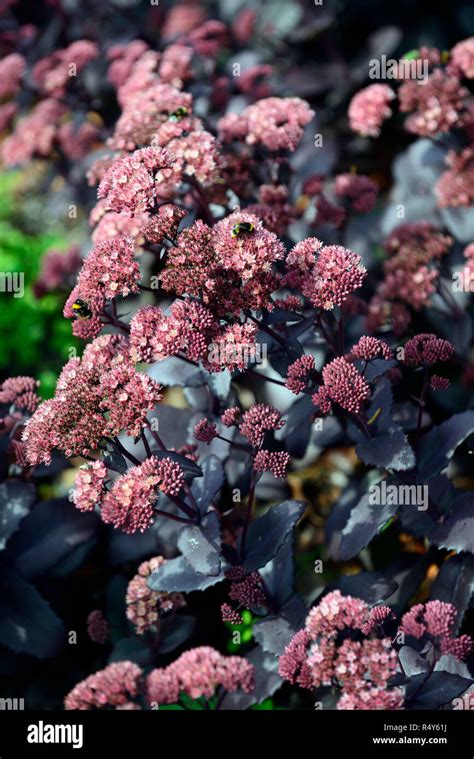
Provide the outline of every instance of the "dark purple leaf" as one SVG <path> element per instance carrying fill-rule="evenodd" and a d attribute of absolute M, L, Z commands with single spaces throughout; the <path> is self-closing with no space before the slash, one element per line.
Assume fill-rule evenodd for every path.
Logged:
<path fill-rule="evenodd" d="M 215 498 L 223 485 L 225 478 L 225 473 L 221 461 L 214 455 L 209 455 L 202 463 L 201 468 L 203 473 L 203 477 L 196 480 L 193 484 L 192 491 L 198 505 L 200 513 L 203 515 L 207 512 L 209 506 Z"/>
<path fill-rule="evenodd" d="M 34 486 L 30 483 L 26 483 L 21 480 L 7 480 L 0 485 L 0 550 L 4 549 L 7 541 L 12 534 L 17 530 L 22 520 L 27 514 L 36 497 L 36 491 Z"/>
<path fill-rule="evenodd" d="M 307 614 L 307 607 L 298 595 L 294 595 L 286 602 L 277 615 L 269 616 L 255 623 L 253 629 L 255 639 L 261 646 L 263 650 L 278 656 L 282 654 L 296 632 L 302 628 Z"/>
<path fill-rule="evenodd" d="M 178 548 L 191 566 L 197 573 L 215 576 L 219 574 L 220 568 L 220 525 L 218 517 L 215 512 L 211 512 L 203 517 L 199 525 L 186 526 L 180 531 L 178 539 Z"/>
<path fill-rule="evenodd" d="M 270 507 L 266 513 L 251 523 L 248 531 L 245 556 L 243 564 L 250 572 L 266 565 L 276 554 L 285 541 L 288 534 L 292 532 L 305 509 L 305 502 L 290 500 L 275 506 Z"/>
<path fill-rule="evenodd" d="M 13 571 L 3 571 L 0 583 L 0 643 L 18 653 L 25 653 L 40 658 L 53 656 L 64 642 L 65 630 L 61 621 L 35 587 Z"/>
<path fill-rule="evenodd" d="M 184 557 L 181 556 L 176 558 L 169 560 L 159 569 L 151 575 L 148 581 L 148 586 L 153 590 L 171 592 L 181 592 L 186 593 L 199 590 L 203 590 L 224 580 L 224 568 L 222 568 L 220 574 L 212 576 L 197 573 Z"/>
<path fill-rule="evenodd" d="M 419 710 L 434 710 L 451 703 L 453 699 L 459 697 L 463 693 L 472 685 L 474 681 L 460 676 L 443 671 L 434 671 L 426 681 L 426 674 L 415 675 L 410 681 L 407 691 L 407 699 L 409 703 L 409 708 Z"/>
<path fill-rule="evenodd" d="M 421 438 L 419 449 L 417 476 L 417 482 L 425 482 L 441 472 L 447 467 L 453 456 L 456 449 L 468 436 L 474 432 L 474 411 L 467 411 L 455 415 L 445 422 L 431 430 Z"/>

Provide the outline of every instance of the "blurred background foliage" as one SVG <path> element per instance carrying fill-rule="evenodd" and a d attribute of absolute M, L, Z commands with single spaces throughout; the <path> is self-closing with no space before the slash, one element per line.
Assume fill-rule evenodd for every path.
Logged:
<path fill-rule="evenodd" d="M 42 397 L 47 398 L 53 394 L 56 379 L 62 367 L 71 355 L 71 349 L 79 348 L 79 342 L 71 334 L 70 323 L 62 317 L 62 310 L 65 299 L 65 293 L 47 293 L 40 298 L 36 298 L 33 287 L 39 273 L 42 255 L 51 248 L 64 249 L 68 247 L 68 240 L 60 225 L 57 232 L 23 231 L 29 226 L 23 222 L 24 211 L 21 192 L 24 179 L 20 172 L 0 174 L 0 271 L 4 273 L 16 272 L 24 275 L 24 297 L 16 297 L 11 293 L 2 293 L 3 306 L 0 310 L 0 337 L 2 348 L 0 355 L 0 375 L 2 379 L 14 375 L 31 374 L 40 380 Z"/>

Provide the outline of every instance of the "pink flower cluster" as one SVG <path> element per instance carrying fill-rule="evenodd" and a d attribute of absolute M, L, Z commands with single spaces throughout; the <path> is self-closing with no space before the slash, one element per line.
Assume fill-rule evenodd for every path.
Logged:
<path fill-rule="evenodd" d="M 147 211 L 152 208 L 158 195 L 158 186 L 163 170 L 171 167 L 174 157 L 167 152 L 157 147 L 148 147 L 137 150 L 114 162 L 106 172 L 98 187 L 98 198 L 104 198 L 106 209 L 118 212 L 125 211 L 131 215 L 139 214 Z"/>
<path fill-rule="evenodd" d="M 257 607 L 263 607 L 267 606 L 267 599 L 262 578 L 258 572 L 247 572 L 242 566 L 236 566 L 226 571 L 226 576 L 231 582 L 231 586 L 229 592 L 229 599 L 238 605 L 234 612 L 238 612 L 242 609 L 251 609 Z M 229 611 L 229 605 L 225 604 L 224 614 L 227 618 L 227 621 L 231 621 Z M 234 617 L 235 621 L 238 618 Z"/>
<path fill-rule="evenodd" d="M 456 607 L 449 603 L 434 600 L 423 604 L 416 604 L 402 617 L 400 630 L 406 634 L 418 639 L 426 636 L 435 641 L 441 653 L 446 654 L 450 653 L 462 660 L 467 658 L 474 649 L 474 641 L 469 635 L 463 635 L 457 638 L 453 637 L 453 631 L 455 626 L 457 614 Z"/>
<path fill-rule="evenodd" d="M 339 710 L 356 709 L 401 709 L 403 704 L 403 696 L 400 689 L 389 687 L 389 680 L 396 673 L 397 657 L 389 638 L 365 638 L 361 641 L 348 638 L 341 640 L 340 634 L 348 631 L 360 632 L 369 613 L 369 609 L 364 601 L 350 596 L 343 597 L 339 591 L 333 591 L 325 596 L 310 612 L 306 620 L 305 628 L 296 634 L 279 660 L 279 673 L 285 680 L 311 690 L 323 686 L 337 685 L 340 695 L 337 706 Z"/>
<path fill-rule="evenodd" d="M 454 352 L 454 348 L 449 341 L 439 338 L 435 335 L 430 333 L 420 333 L 409 340 L 404 347 L 404 362 L 409 365 L 414 366 L 431 366 L 439 362 L 445 362 L 450 360 Z"/>
<path fill-rule="evenodd" d="M 251 692 L 254 687 L 254 668 L 252 664 L 239 656 L 224 656 L 214 649 L 207 646 L 201 646 L 187 651 L 166 668 L 155 669 L 148 675 L 147 682 L 148 701 L 152 703 L 165 704 L 177 703 L 181 692 L 194 699 L 212 697 L 219 686 L 230 693 L 240 689 L 247 693 Z"/>
<path fill-rule="evenodd" d="M 44 157 L 50 155 L 58 135 L 59 124 L 60 120 L 66 113 L 65 107 L 55 99 L 48 98 L 39 102 L 32 110 L 29 115 L 20 119 L 16 125 L 14 133 L 5 139 L 2 144 L 1 155 L 3 162 L 9 167 L 24 163 L 36 155 Z"/>
<path fill-rule="evenodd" d="M 378 188 L 377 184 L 368 176 L 352 173 L 344 173 L 336 176 L 335 183 L 335 195 L 343 199 L 347 199 L 352 209 L 357 212 L 362 213 L 368 213 L 374 208 L 377 200 Z"/>
<path fill-rule="evenodd" d="M 101 517 L 103 521 L 128 534 L 145 531 L 152 524 L 154 513 L 154 508 L 158 500 L 159 492 L 171 495 L 177 495 L 181 490 L 184 480 L 184 474 L 180 466 L 170 458 L 159 459 L 152 456 L 139 465 L 130 469 L 116 480 L 111 489 L 104 497 L 101 509 Z"/>
<path fill-rule="evenodd" d="M 78 470 L 75 481 L 75 490 L 73 491 L 72 498 L 75 506 L 81 511 L 93 511 L 96 505 L 100 505 L 106 492 L 105 481 L 108 475 L 107 470 L 102 461 L 98 460 L 84 465 Z"/>
<path fill-rule="evenodd" d="M 259 450 L 255 455 L 253 462 L 253 469 L 260 472 L 269 471 L 277 478 L 285 478 L 287 473 L 287 468 L 291 459 L 290 455 L 284 451 L 277 451 Z"/>
<path fill-rule="evenodd" d="M 40 399 L 36 392 L 39 385 L 38 381 L 31 377 L 25 376 L 19 376 L 6 379 L 0 386 L 0 404 L 8 404 L 17 410 L 30 414 L 34 413 L 40 401 Z"/>
<path fill-rule="evenodd" d="M 392 112 L 389 104 L 396 95 L 389 86 L 382 84 L 372 84 L 360 91 L 353 97 L 349 106 L 348 114 L 351 129 L 363 136 L 378 137 L 380 132 L 383 121 L 390 117 Z"/>
<path fill-rule="evenodd" d="M 221 139 L 225 142 L 244 139 L 250 145 L 263 145 L 271 151 L 289 150 L 294 151 L 303 137 L 303 129 L 315 115 L 306 102 L 298 98 L 288 98 L 268 97 L 260 100 L 256 103 L 247 107 L 242 114 L 229 113 L 220 120 L 218 126 Z"/>
<path fill-rule="evenodd" d="M 369 361 L 379 358 L 389 360 L 393 358 L 393 352 L 386 342 L 377 338 L 369 336 L 362 336 L 357 343 L 357 344 L 352 347 L 350 354 L 353 358 Z"/>
<path fill-rule="evenodd" d="M 281 413 L 273 407 L 265 404 L 254 404 L 250 409 L 243 414 L 239 425 L 240 433 L 256 448 L 260 448 L 264 441 L 264 437 L 267 432 L 279 430 L 284 426 L 284 422 L 281 418 Z"/>
<path fill-rule="evenodd" d="M 32 417 L 27 422 L 23 435 L 28 460 L 31 464 L 50 463 L 52 449 L 58 448 L 68 456 L 90 454 L 104 436 L 115 436 L 124 431 L 136 437 L 146 422 L 146 414 L 153 409 L 162 396 L 160 386 L 149 377 L 137 371 L 127 360 L 127 342 L 116 335 L 105 335 L 87 346 L 82 358 L 71 359 L 64 367 L 57 383 L 55 397 L 39 405 Z"/>
<path fill-rule="evenodd" d="M 59 97 L 65 93 L 68 82 L 85 68 L 85 66 L 97 57 L 99 52 L 96 44 L 84 39 L 72 43 L 65 49 L 56 51 L 52 54 L 38 61 L 34 66 L 32 72 L 32 78 L 42 93 Z"/>
<path fill-rule="evenodd" d="M 104 669 L 88 677 L 76 685 L 66 697 L 64 702 L 66 710 L 87 710 L 111 707 L 117 708 L 125 706 L 130 700 L 139 694 L 139 684 L 143 674 L 141 668 L 129 661 L 121 661 L 109 665 Z"/>
<path fill-rule="evenodd" d="M 374 331 L 391 319 L 394 332 L 398 337 L 404 333 L 411 320 L 409 308 L 418 311 L 430 304 L 430 297 L 434 293 L 439 274 L 437 263 L 447 253 L 453 242 L 452 238 L 437 230 L 432 224 L 424 222 L 402 224 L 392 231 L 386 240 L 385 249 L 389 257 L 384 263 L 384 276 L 369 304 L 368 311 L 367 326 L 370 331 Z"/>
<path fill-rule="evenodd" d="M 2 58 L 0 62 L 0 98 L 2 99 L 16 94 L 20 88 L 26 64 L 23 56 L 17 53 L 13 53 Z"/>
<path fill-rule="evenodd" d="M 302 292 L 316 308 L 331 310 L 336 306 L 341 306 L 353 292 L 361 286 L 366 275 L 366 270 L 361 263 L 361 257 L 350 250 L 338 245 L 323 246 L 317 238 L 307 238 L 295 245 L 288 255 L 286 262 L 288 272 L 284 282 L 290 286 L 300 285 Z"/>
<path fill-rule="evenodd" d="M 136 633 L 140 635 L 149 630 L 158 627 L 160 619 L 167 614 L 175 611 L 186 604 L 182 593 L 169 593 L 151 590 L 147 583 L 149 576 L 167 562 L 162 556 L 156 556 L 149 560 L 141 563 L 136 574 L 128 585 L 126 595 L 126 611 L 127 619 L 134 625 Z"/>
<path fill-rule="evenodd" d="M 244 369 L 256 354 L 256 327 L 252 324 L 236 324 L 222 327 L 210 311 L 198 302 L 191 300 L 175 300 L 167 316 L 160 308 L 152 306 L 141 308 L 132 319 L 130 326 L 130 335 L 131 357 L 133 361 L 160 361 L 168 356 L 184 354 L 188 360 L 202 363 L 210 372 L 219 372 L 226 368 L 232 371 Z"/>
<path fill-rule="evenodd" d="M 313 403 L 318 406 L 323 414 L 329 414 L 334 402 L 350 413 L 358 414 L 370 394 L 370 387 L 364 378 L 355 367 L 343 357 L 338 357 L 325 366 L 322 371 L 323 383 L 312 397 Z"/>
<path fill-rule="evenodd" d="M 447 132 L 458 122 L 463 109 L 464 99 L 469 93 L 467 89 L 460 84 L 457 77 L 448 75 L 437 68 L 429 77 L 426 83 L 422 86 L 415 80 L 404 81 L 399 90 L 400 111 L 405 112 L 415 111 L 406 119 L 405 128 L 410 132 L 422 136 L 432 136 L 440 132 Z"/>
<path fill-rule="evenodd" d="M 287 378 L 284 385 L 292 392 L 296 394 L 303 392 L 306 388 L 311 375 L 315 369 L 315 362 L 313 356 L 308 355 L 304 355 L 297 359 L 287 368 Z"/>
<path fill-rule="evenodd" d="M 438 204 L 441 208 L 450 207 L 466 207 L 471 205 L 474 199 L 474 148 L 472 145 L 465 148 L 459 153 L 453 150 L 448 152 L 445 159 L 448 169 L 442 173 L 435 186 L 435 192 L 438 198 Z"/>

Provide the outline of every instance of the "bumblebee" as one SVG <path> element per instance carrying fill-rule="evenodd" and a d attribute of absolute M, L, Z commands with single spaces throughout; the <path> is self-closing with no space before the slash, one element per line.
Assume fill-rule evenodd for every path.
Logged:
<path fill-rule="evenodd" d="M 177 108 L 174 112 L 170 114 L 169 119 L 170 121 L 174 121 L 176 122 L 181 120 L 186 116 L 187 116 L 189 112 L 187 107 L 186 109 L 185 105 Z"/>
<path fill-rule="evenodd" d="M 255 226 L 252 222 L 240 222 L 232 227 L 231 233 L 231 237 L 234 238 L 240 235 L 253 233 Z"/>
<path fill-rule="evenodd" d="M 77 299 L 72 305 L 72 310 L 77 318 L 88 319 L 92 317 L 92 312 L 89 308 L 87 303 L 81 299 Z"/>

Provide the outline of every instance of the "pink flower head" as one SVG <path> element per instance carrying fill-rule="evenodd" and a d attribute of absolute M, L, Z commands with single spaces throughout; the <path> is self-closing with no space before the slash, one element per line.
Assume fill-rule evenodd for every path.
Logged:
<path fill-rule="evenodd" d="M 118 236 L 132 239 L 136 248 L 140 247 L 144 242 L 144 227 L 149 223 L 149 215 L 145 213 L 139 215 L 131 216 L 124 212 L 119 213 L 110 211 L 100 212 L 100 217 L 96 226 L 92 234 L 92 240 L 96 244 L 112 240 Z M 90 223 L 93 223 L 94 213 L 104 201 L 99 201 L 92 213 L 90 217 Z"/>
<path fill-rule="evenodd" d="M 129 702 L 130 698 L 138 695 L 139 683 L 143 673 L 140 667 L 129 661 L 121 661 L 109 665 L 103 670 L 99 671 L 77 684 L 65 698 L 65 710 L 85 710 L 98 709 L 110 706 L 116 708 Z"/>
<path fill-rule="evenodd" d="M 449 361 L 454 352 L 454 348 L 449 341 L 439 338 L 435 335 L 430 333 L 423 333 L 414 336 L 405 344 L 404 351 L 404 362 L 409 365 L 416 366 L 430 366 L 440 362 Z"/>
<path fill-rule="evenodd" d="M 106 492 L 105 483 L 108 474 L 105 466 L 102 461 L 95 461 L 92 463 L 88 463 L 80 467 L 76 476 L 75 483 L 75 488 L 72 497 L 75 507 L 82 511 L 93 511 L 96 505 L 100 505 Z"/>
<path fill-rule="evenodd" d="M 384 264 L 384 270 L 389 273 L 399 268 L 415 272 L 423 265 L 439 260 L 449 249 L 453 243 L 452 237 L 445 235 L 428 222 L 415 222 L 413 223 L 405 223 L 398 226 L 390 233 L 385 242 L 385 250 L 390 257 Z"/>
<path fill-rule="evenodd" d="M 134 625 L 136 633 L 140 635 L 149 629 L 158 627 L 161 618 L 167 614 L 175 611 L 185 605 L 185 600 L 181 593 L 171 593 L 151 590 L 148 585 L 148 577 L 167 562 L 162 556 L 157 556 L 149 560 L 141 563 L 136 574 L 128 585 L 126 595 L 126 614 L 129 621 Z"/>
<path fill-rule="evenodd" d="M 83 359 L 72 359 L 67 363 L 58 379 L 54 398 L 41 404 L 26 424 L 23 434 L 27 457 L 31 464 L 50 463 L 52 450 L 58 448 L 68 456 L 88 454 L 96 448 L 104 435 L 117 435 L 125 429 L 129 434 L 137 435 L 145 423 L 146 415 L 161 397 L 160 386 L 150 378 L 138 372 L 126 359 L 128 347 L 126 340 L 116 335 L 109 335 L 99 339 L 85 349 Z"/>
<path fill-rule="evenodd" d="M 212 372 L 219 372 L 226 368 L 232 372 L 238 370 L 242 371 L 247 367 L 250 362 L 256 358 L 257 352 L 256 339 L 257 329 L 254 324 L 233 324 L 225 328 L 220 335 L 216 335 L 208 347 L 209 350 L 206 361 L 204 363 L 207 369 Z"/>
<path fill-rule="evenodd" d="M 113 149 L 130 151 L 140 146 L 149 145 L 156 131 L 175 113 L 183 108 L 190 116 L 192 109 L 192 96 L 188 93 L 183 92 L 170 84 L 154 80 L 147 88 L 143 86 L 143 76 L 140 76 L 138 81 L 139 87 L 136 91 L 128 92 L 122 87 L 120 94 L 123 101 L 124 110 L 116 125 L 114 133 L 107 143 Z"/>
<path fill-rule="evenodd" d="M 231 407 L 226 409 L 222 415 L 221 420 L 224 426 L 227 427 L 238 426 L 241 415 L 241 411 L 239 407 Z"/>
<path fill-rule="evenodd" d="M 176 87 L 180 88 L 184 82 L 192 78 L 191 62 L 194 54 L 192 47 L 179 44 L 172 44 L 165 49 L 162 56 L 159 67 L 159 76 L 162 82 L 169 83 Z"/>
<path fill-rule="evenodd" d="M 297 359 L 287 368 L 287 378 L 284 385 L 293 393 L 298 394 L 304 391 L 308 383 L 311 374 L 315 369 L 315 362 L 313 356 L 308 355 L 304 355 Z"/>
<path fill-rule="evenodd" d="M 392 351 L 386 342 L 377 338 L 368 336 L 362 336 L 359 340 L 357 344 L 352 347 L 351 352 L 351 356 L 357 359 L 361 359 L 366 361 L 370 361 L 379 358 L 389 360 L 393 358 L 393 353 Z"/>
<path fill-rule="evenodd" d="M 226 577 L 231 580 L 231 586 L 229 592 L 229 599 L 238 603 L 240 607 L 246 608 L 261 607 L 266 606 L 267 600 L 261 576 L 258 572 L 247 572 L 240 567 L 233 567 L 226 572 Z"/>
<path fill-rule="evenodd" d="M 40 401 L 40 399 L 36 392 L 39 385 L 38 381 L 31 377 L 25 376 L 18 376 L 14 377 L 10 377 L 0 384 L 0 404 L 8 404 L 18 410 L 27 413 L 32 414 L 36 409 Z"/>
<path fill-rule="evenodd" d="M 100 133 L 99 127 L 86 120 L 77 126 L 71 121 L 61 124 L 58 129 L 57 138 L 62 152 L 71 160 L 77 161 L 85 157 L 98 140 Z"/>
<path fill-rule="evenodd" d="M 453 150 L 449 151 L 445 159 L 448 169 L 442 173 L 435 186 L 435 192 L 438 198 L 438 204 L 441 208 L 450 207 L 470 206 L 474 199 L 474 148 L 471 146 L 465 148 L 459 153 Z"/>
<path fill-rule="evenodd" d="M 402 708 L 403 696 L 401 689 L 388 689 L 388 682 L 397 671 L 397 656 L 389 638 L 357 640 L 341 635 L 349 631 L 356 632 L 362 628 L 369 612 L 367 605 L 363 600 L 349 596 L 343 597 L 338 590 L 326 595 L 310 612 L 306 620 L 305 628 L 296 634 L 279 660 L 279 671 L 281 676 L 292 683 L 311 690 L 323 686 L 337 686 L 341 697 L 338 702 L 337 709 Z M 386 618 L 388 614 L 379 612 L 376 616 Z M 366 633 L 373 632 L 371 628 Z"/>
<path fill-rule="evenodd" d="M 203 303 L 217 316 L 232 314 L 237 316 L 245 308 L 257 309 L 270 305 L 270 295 L 277 287 L 278 280 L 272 269 L 272 263 L 283 255 L 284 248 L 276 235 L 264 229 L 262 223 L 252 215 L 238 213 L 228 217 L 211 228 L 199 220 L 178 235 L 177 245 L 168 251 L 166 268 L 160 276 L 163 289 L 174 292 L 179 295 L 188 295 L 201 298 Z M 239 223 L 246 226 L 237 228 Z"/>
<path fill-rule="evenodd" d="M 210 698 L 214 693 L 217 687 L 222 686 L 226 691 L 233 692 L 240 688 L 247 693 L 251 692 L 254 687 L 254 666 L 241 656 L 224 656 L 211 647 L 204 646 L 186 651 L 175 661 L 166 668 L 153 670 L 147 678 L 148 700 L 160 704 L 169 704 L 177 702 L 182 692 L 194 699 L 202 697 Z"/>
<path fill-rule="evenodd" d="M 207 14 L 205 9 L 202 5 L 193 3 L 184 3 L 186 4 L 171 5 L 167 13 L 164 25 L 161 31 L 164 39 L 166 40 L 190 33 L 194 29 L 200 27 L 206 19 Z"/>
<path fill-rule="evenodd" d="M 225 603 L 221 605 L 221 613 L 222 621 L 225 622 L 236 625 L 242 624 L 244 618 L 229 604 Z"/>
<path fill-rule="evenodd" d="M 282 259 L 285 253 L 284 246 L 274 233 L 265 230 L 261 221 L 256 217 L 245 212 L 235 212 L 214 226 L 214 247 L 221 263 L 224 268 L 228 268 L 238 272 L 244 281 L 261 272 L 270 272 L 275 261 Z"/>
<path fill-rule="evenodd" d="M 106 434 L 114 437 L 124 430 L 131 436 L 136 436 L 145 425 L 146 421 L 146 414 L 154 409 L 155 405 L 162 399 L 161 386 L 148 376 L 136 370 L 131 364 L 124 364 L 112 366 L 109 371 L 102 374 L 98 390 L 101 397 L 100 406 L 108 415 L 106 429 Z"/>
<path fill-rule="evenodd" d="M 321 194 L 316 202 L 317 215 L 316 216 L 316 223 L 319 225 L 329 224 L 334 225 L 337 229 L 341 227 L 345 220 L 347 215 L 346 210 L 341 206 L 339 206 L 329 201 L 324 194 Z"/>
<path fill-rule="evenodd" d="M 184 475 L 179 465 L 175 462 L 168 458 L 162 459 L 151 457 L 141 464 L 129 470 L 115 481 L 113 486 L 104 499 L 101 514 L 103 521 L 126 533 L 142 532 L 150 526 L 153 520 L 154 507 L 158 499 L 159 491 L 173 495 L 178 494 L 184 481 Z"/>
<path fill-rule="evenodd" d="M 21 119 L 16 123 L 14 133 L 4 140 L 1 148 L 3 161 L 7 167 L 23 164 L 35 155 L 46 157 L 51 154 L 58 131 L 59 122 L 66 112 L 66 108 L 52 97 L 41 101 L 33 108 L 29 115 Z"/>
<path fill-rule="evenodd" d="M 170 239 L 174 239 L 177 233 L 179 225 L 182 220 L 186 215 L 186 211 L 180 207 L 172 203 L 168 203 L 159 207 L 157 213 L 153 215 L 147 224 L 143 227 L 143 233 L 147 240 L 152 243 L 161 243 L 164 238 Z"/>
<path fill-rule="evenodd" d="M 216 20 L 209 20 L 191 31 L 187 39 L 197 53 L 200 55 L 211 58 L 215 58 L 228 41 L 228 31 L 226 26 L 223 22 Z"/>
<path fill-rule="evenodd" d="M 254 447 L 258 448 L 262 445 L 266 432 L 279 430 L 284 426 L 284 422 L 282 421 L 280 412 L 271 406 L 263 404 L 256 404 L 243 414 L 240 426 L 240 433 L 245 436 Z"/>
<path fill-rule="evenodd" d="M 352 293 L 361 286 L 366 275 L 366 270 L 361 264 L 361 256 L 341 246 L 332 245 L 322 247 L 319 251 L 315 264 L 310 274 L 303 282 L 302 289 L 303 293 L 315 307 L 330 310 L 337 306 L 341 306 L 348 297 Z"/>
<path fill-rule="evenodd" d="M 0 99 L 14 95 L 19 91 L 26 64 L 24 57 L 17 53 L 13 53 L 4 57 L 0 62 Z"/>
<path fill-rule="evenodd" d="M 94 300 L 101 297 L 105 300 L 112 299 L 120 295 L 124 297 L 133 292 L 138 292 L 138 283 L 141 278 L 140 268 L 134 254 L 134 245 L 132 239 L 119 236 L 109 240 L 98 243 L 89 254 L 85 260 L 77 281 L 77 289 L 82 297 L 90 306 L 94 312 Z"/>
<path fill-rule="evenodd" d="M 447 390 L 450 385 L 450 381 L 446 378 L 439 375 L 431 375 L 430 385 L 433 390 Z"/>
<path fill-rule="evenodd" d="M 194 430 L 194 437 L 198 440 L 207 444 L 210 444 L 217 435 L 218 434 L 217 429 L 215 423 L 210 422 L 206 419 L 202 419 L 195 425 Z"/>
<path fill-rule="evenodd" d="M 474 79 L 474 37 L 471 37 L 458 43 L 452 48 L 451 53 L 450 65 L 459 71 L 462 76 L 469 79 Z"/>
<path fill-rule="evenodd" d="M 65 91 L 68 83 L 71 79 L 71 69 L 74 73 L 74 77 L 84 69 L 86 65 L 98 56 L 98 48 L 96 44 L 86 40 L 79 40 L 70 44 L 67 48 L 54 52 L 50 55 L 38 61 L 33 67 L 32 78 L 43 93 L 61 96 Z"/>
<path fill-rule="evenodd" d="M 153 207 L 157 194 L 157 184 L 162 170 L 171 167 L 172 157 L 169 153 L 156 147 L 148 147 L 139 150 L 115 161 L 105 174 L 98 188 L 98 197 L 105 199 L 107 209 L 119 212 L 124 210 L 132 215 L 145 212 Z"/>
<path fill-rule="evenodd" d="M 314 115 L 308 104 L 299 98 L 288 98 L 271 97 L 265 98 L 246 108 L 242 115 L 229 114 L 221 119 L 218 126 L 221 136 L 225 141 L 245 138 L 247 143 L 252 145 L 262 144 L 272 151 L 287 150 L 294 151 L 302 138 L 304 127 L 310 122 Z"/>
<path fill-rule="evenodd" d="M 311 671 L 307 661 L 307 650 L 311 640 L 310 636 L 305 628 L 297 632 L 279 659 L 279 673 L 282 678 L 294 684 L 306 689 L 313 689 L 313 679 Z"/>
<path fill-rule="evenodd" d="M 324 367 L 322 373 L 324 383 L 312 397 L 313 403 L 319 407 L 324 414 L 331 412 L 332 403 L 337 403 L 348 412 L 358 414 L 370 394 L 370 387 L 356 368 L 343 357 L 338 357 Z"/>
<path fill-rule="evenodd" d="M 350 103 L 348 113 L 350 126 L 353 131 L 357 132 L 363 136 L 378 137 L 380 132 L 383 121 L 390 117 L 393 114 L 389 105 L 395 94 L 389 86 L 382 84 L 373 84 L 363 89 L 354 96 Z"/>
<path fill-rule="evenodd" d="M 193 183 L 197 181 L 204 188 L 210 187 L 219 180 L 220 159 L 217 140 L 211 133 L 202 128 L 202 123 L 197 119 L 184 119 L 178 122 L 166 122 L 160 126 L 153 136 L 152 144 L 162 148 L 166 148 L 173 156 L 173 161 L 171 167 L 160 173 L 157 179 L 157 186 L 159 197 L 170 198 L 175 194 L 176 188 L 181 182 L 186 181 Z"/>
<path fill-rule="evenodd" d="M 108 50 L 107 57 L 111 61 L 107 74 L 108 80 L 116 87 L 123 85 L 130 75 L 134 64 L 143 54 L 148 49 L 148 45 L 142 40 L 135 40 L 125 45 L 114 45 Z"/>
<path fill-rule="evenodd" d="M 286 478 L 286 470 L 290 460 L 290 456 L 287 452 L 281 451 L 275 452 L 271 452 L 267 450 L 259 450 L 254 458 L 253 465 L 254 470 L 262 472 L 268 471 L 278 478 Z"/>
<path fill-rule="evenodd" d="M 0 133 L 2 133 L 9 129 L 10 125 L 18 110 L 18 105 L 14 102 L 8 102 L 0 105 Z"/>
<path fill-rule="evenodd" d="M 376 632 L 387 620 L 394 619 L 394 615 L 390 607 L 381 605 L 371 608 L 366 619 L 360 628 L 363 634 L 367 636 L 374 632 Z"/>
<path fill-rule="evenodd" d="M 474 640 L 466 635 L 456 639 L 452 637 L 456 621 L 457 611 L 452 604 L 435 600 L 413 606 L 402 618 L 400 630 L 406 634 L 418 639 L 426 635 L 435 640 L 442 653 L 452 653 L 458 658 L 463 659 L 468 657 L 474 648 Z"/>
<path fill-rule="evenodd" d="M 360 599 L 349 596 L 343 596 L 338 589 L 325 595 L 317 605 L 310 610 L 306 620 L 306 628 L 311 640 L 317 640 L 319 636 L 336 637 L 339 631 L 345 628 L 360 629 L 368 613 L 368 608 L 366 603 Z"/>
<path fill-rule="evenodd" d="M 354 210 L 361 213 L 367 213 L 374 208 L 377 200 L 378 188 L 377 184 L 368 176 L 350 173 L 336 175 L 335 184 L 335 192 L 336 196 L 347 199 Z"/>
<path fill-rule="evenodd" d="M 414 80 L 407 80 L 400 86 L 399 93 L 400 111 L 405 112 L 415 111 L 406 119 L 405 128 L 410 132 L 422 136 L 430 137 L 440 132 L 447 132 L 459 121 L 463 106 L 463 100 L 469 92 L 460 84 L 458 77 L 448 75 L 440 69 L 436 69 L 428 78 L 427 82 L 421 86 Z"/>

